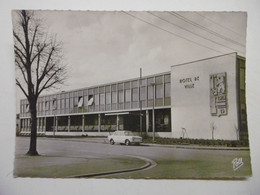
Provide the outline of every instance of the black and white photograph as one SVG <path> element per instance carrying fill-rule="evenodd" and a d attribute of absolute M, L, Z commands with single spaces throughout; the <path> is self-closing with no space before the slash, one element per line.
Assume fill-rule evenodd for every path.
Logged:
<path fill-rule="evenodd" d="M 260 4 L 255 0 L 235 0 L 214 2 L 210 0 L 186 0 L 138 1 L 62 0 L 31 1 L 3 0 L 0 15 L 1 30 L 0 59 L 1 113 L 0 128 L 0 194 L 128 194 L 237 194 L 259 194 L 260 163 L 259 152 L 260 142 L 259 125 L 259 52 L 260 34 L 258 9 Z"/>
<path fill-rule="evenodd" d="M 247 16 L 246 12 L 229 12 L 121 11 L 49 11 L 15 10 L 12 12 L 17 93 L 17 130 L 14 171 L 14 177 L 71 178 L 91 178 L 158 179 L 244 179 L 252 176 L 248 135 L 245 91 L 246 49 L 246 38 Z"/>

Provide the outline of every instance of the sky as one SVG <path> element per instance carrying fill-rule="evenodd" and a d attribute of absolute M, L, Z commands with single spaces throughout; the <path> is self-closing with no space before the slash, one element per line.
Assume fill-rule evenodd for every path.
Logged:
<path fill-rule="evenodd" d="M 63 42 L 64 56 L 63 62 L 67 64 L 69 76 L 64 85 L 58 89 L 45 91 L 42 95 L 82 88 L 101 84 L 139 77 L 139 72 L 141 67 L 143 76 L 169 71 L 171 66 L 176 64 L 183 63 L 229 53 L 235 52 L 244 57 L 246 53 L 246 38 L 247 16 L 246 12 L 149 12 L 145 11 L 139 12 L 105 11 L 35 11 L 39 17 L 44 19 L 45 27 L 49 34 L 56 34 L 58 39 Z M 19 99 L 24 98 L 22 92 L 17 87 L 17 113 L 19 113 Z"/>

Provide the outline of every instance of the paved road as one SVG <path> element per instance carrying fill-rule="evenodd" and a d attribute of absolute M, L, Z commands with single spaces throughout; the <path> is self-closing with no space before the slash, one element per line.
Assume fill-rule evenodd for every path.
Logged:
<path fill-rule="evenodd" d="M 29 144 L 29 138 L 18 137 L 16 141 L 16 160 L 15 162 L 16 172 L 21 175 L 29 176 L 35 171 L 41 169 L 40 177 L 45 177 L 44 173 L 49 174 L 53 173 L 53 170 L 57 172 L 57 177 L 63 177 L 63 174 L 58 174 L 62 169 L 57 167 L 66 167 L 66 170 L 72 170 L 76 169 L 76 171 L 66 171 L 66 176 L 83 174 L 84 171 L 89 173 L 89 170 L 98 171 L 104 171 L 138 167 L 142 166 L 146 163 L 141 160 L 128 157 L 131 156 L 138 156 L 153 160 L 158 165 L 151 169 L 135 172 L 109 175 L 100 177 L 119 178 L 157 178 L 161 179 L 184 178 L 223 178 L 227 179 L 232 178 L 244 178 L 251 175 L 250 155 L 249 151 L 204 150 L 175 148 L 152 146 L 141 146 L 110 145 L 101 138 L 38 138 L 38 152 L 43 156 L 39 157 L 24 157 Z M 242 158 L 243 165 L 234 171 L 232 161 L 236 158 Z M 78 165 L 74 167 L 71 165 Z M 51 169 L 50 167 L 55 167 Z M 25 172 L 30 172 L 29 174 Z"/>

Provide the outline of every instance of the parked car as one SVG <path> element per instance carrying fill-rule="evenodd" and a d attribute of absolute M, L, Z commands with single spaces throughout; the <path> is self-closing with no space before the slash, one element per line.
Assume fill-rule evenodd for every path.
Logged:
<path fill-rule="evenodd" d="M 115 144 L 116 143 L 122 143 L 126 145 L 135 144 L 140 144 L 142 141 L 142 137 L 138 136 L 135 136 L 131 131 L 127 131 L 124 130 L 120 131 L 116 131 L 111 135 L 108 136 L 108 140 L 111 145 Z"/>

